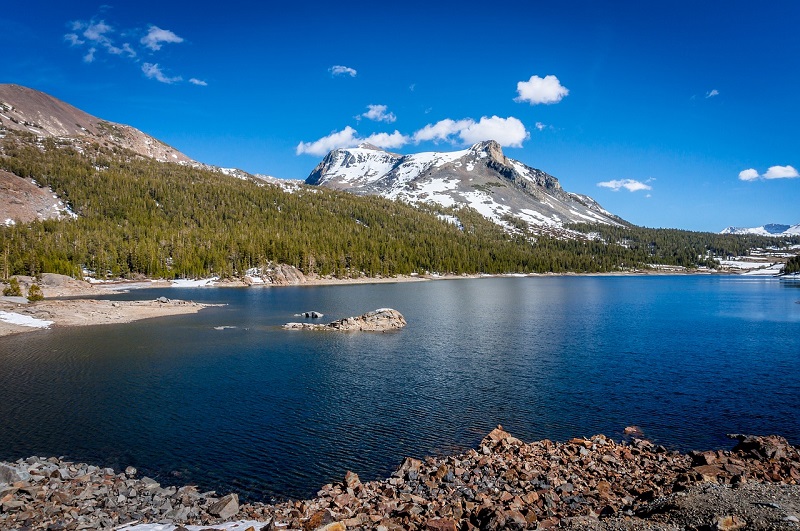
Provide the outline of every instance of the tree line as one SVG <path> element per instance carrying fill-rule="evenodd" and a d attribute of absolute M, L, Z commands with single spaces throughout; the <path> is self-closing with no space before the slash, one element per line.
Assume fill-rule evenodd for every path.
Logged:
<path fill-rule="evenodd" d="M 390 276 L 413 273 L 606 272 L 635 267 L 640 268 L 654 262 L 691 266 L 707 263 L 708 252 L 746 250 L 755 240 L 735 236 L 718 240 L 699 233 L 634 228 L 574 227 L 580 231 L 600 233 L 601 239 L 562 239 L 520 231 L 510 235 L 471 209 L 406 204 L 374 196 L 361 196 L 302 185 L 291 192 L 256 179 L 236 179 L 208 169 L 154 161 L 121 149 L 96 146 L 77 150 L 67 143 L 7 131 L 0 143 L 0 168 L 53 189 L 78 218 L 38 221 L 0 227 L 0 270 L 6 275 L 54 272 L 81 278 L 84 267 L 100 277 L 188 278 L 209 276 L 238 277 L 251 268 L 277 263 L 291 264 L 305 273 L 339 276 Z M 439 218 L 445 214 L 458 217 L 460 227 Z"/>

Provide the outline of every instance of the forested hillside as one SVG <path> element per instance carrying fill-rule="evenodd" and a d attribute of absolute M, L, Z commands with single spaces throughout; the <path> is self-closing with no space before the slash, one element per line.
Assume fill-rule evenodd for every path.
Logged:
<path fill-rule="evenodd" d="M 593 240 L 565 240 L 521 234 L 510 235 L 472 210 L 412 206 L 375 197 L 303 187 L 292 192 L 255 180 L 240 180 L 212 171 L 154 161 L 123 150 L 99 148 L 81 153 L 68 145 L 8 131 L 0 143 L 0 168 L 50 187 L 78 216 L 74 219 L 40 221 L 0 227 L 0 266 L 4 274 L 60 273 L 80 277 L 82 267 L 96 272 L 98 276 L 129 277 L 140 274 L 162 278 L 243 275 L 247 269 L 277 262 L 296 266 L 306 273 L 340 276 L 385 276 L 417 272 L 466 273 L 545 272 L 599 272 L 644 266 L 655 261 L 679 265 L 696 265 L 707 235 L 688 236 L 694 233 L 634 229 L 586 227 L 587 231 L 600 231 L 607 243 Z M 765 238 L 726 236 L 712 247 L 735 252 Z M 443 214 L 457 217 L 461 226 L 439 219 Z M 687 237 L 698 243 L 688 247 Z M 652 238 L 655 246 L 642 243 Z M 625 246 L 613 242 L 626 240 Z"/>
<path fill-rule="evenodd" d="M 748 234 L 742 235 L 694 232 L 676 229 L 656 229 L 633 226 L 619 227 L 600 225 L 577 224 L 569 226 L 574 230 L 594 235 L 602 241 L 622 245 L 632 253 L 636 262 L 644 262 L 652 264 L 663 264 L 693 267 L 698 265 L 715 266 L 714 258 L 725 258 L 747 255 L 751 249 L 772 247 L 800 243 L 800 237 L 778 238 Z"/>

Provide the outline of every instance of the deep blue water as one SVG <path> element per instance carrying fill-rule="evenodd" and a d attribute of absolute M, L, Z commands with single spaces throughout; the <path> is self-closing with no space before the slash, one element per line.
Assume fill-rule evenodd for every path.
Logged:
<path fill-rule="evenodd" d="M 121 468 L 131 465 L 163 481 L 239 492 L 252 499 L 310 496 L 324 483 L 342 478 L 348 468 L 366 479 L 384 477 L 408 455 L 419 457 L 471 448 L 498 423 L 523 440 L 571 438 L 602 433 L 618 439 L 624 427 L 635 423 L 653 440 L 678 450 L 730 447 L 725 433 L 777 433 L 800 445 L 800 283 L 730 276 L 659 276 L 655 277 L 564 277 L 500 278 L 379 285 L 234 289 L 228 288 L 141 290 L 120 297 L 150 299 L 160 296 L 229 304 L 192 315 L 120 325 L 51 330 L 0 338 L 0 459 L 53 455 Z M 278 327 L 302 310 L 322 311 L 326 321 L 387 306 L 403 312 L 409 324 L 404 330 L 386 334 L 283 331 Z"/>

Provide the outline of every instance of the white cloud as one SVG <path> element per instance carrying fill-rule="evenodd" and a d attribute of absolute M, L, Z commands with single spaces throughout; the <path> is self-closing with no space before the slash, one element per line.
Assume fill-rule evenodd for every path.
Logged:
<path fill-rule="evenodd" d="M 71 47 L 75 47 L 81 50 L 83 62 L 92 63 L 101 58 L 103 51 L 114 57 L 128 59 L 132 65 L 136 65 L 148 78 L 170 84 L 184 81 L 181 76 L 170 77 L 164 73 L 164 69 L 157 63 L 140 63 L 138 57 L 148 50 L 157 51 L 166 43 L 179 43 L 185 40 L 173 32 L 153 25 L 148 26 L 147 34 L 138 41 L 128 42 L 120 42 L 126 35 L 141 34 L 141 29 L 116 29 L 104 20 L 99 20 L 95 17 L 87 21 L 72 21 L 67 25 L 71 31 L 64 35 L 64 39 Z M 188 81 L 196 85 L 207 86 L 206 82 L 195 77 Z M 101 6 L 101 13 L 108 10 Z"/>
<path fill-rule="evenodd" d="M 144 63 L 142 66 L 142 71 L 146 77 L 151 79 L 155 79 L 160 82 L 170 84 L 181 81 L 183 79 L 179 76 L 173 77 L 169 77 L 165 75 L 158 64 L 148 63 Z"/>
<path fill-rule="evenodd" d="M 396 121 L 396 116 L 390 112 L 387 113 L 388 107 L 385 105 L 368 105 L 368 111 L 356 117 L 357 119 L 364 118 L 380 122 L 392 123 Z"/>
<path fill-rule="evenodd" d="M 360 137 L 355 129 L 349 126 L 340 131 L 334 131 L 329 135 L 312 142 L 300 142 L 296 148 L 296 155 L 305 154 L 323 156 L 333 149 L 354 147 L 365 142 L 386 149 L 401 147 L 411 142 L 418 143 L 424 141 L 444 141 L 455 144 L 472 144 L 487 140 L 496 140 L 501 146 L 512 147 L 521 147 L 523 141 L 531 136 L 520 120 L 513 117 L 503 118 L 493 116 L 483 117 L 477 122 L 471 119 L 456 120 L 448 119 L 427 125 L 410 136 L 405 135 L 396 130 L 392 133 L 375 133 L 365 137 Z"/>
<path fill-rule="evenodd" d="M 794 167 L 788 165 L 786 166 L 773 166 L 768 169 L 768 171 L 762 176 L 766 179 L 796 178 L 800 177 L 800 175 Z"/>
<path fill-rule="evenodd" d="M 536 122 L 535 124 L 535 128 L 540 131 L 544 130 L 547 127 L 546 124 L 545 124 L 541 122 Z"/>
<path fill-rule="evenodd" d="M 112 45 L 108 45 L 107 48 L 108 52 L 114 55 L 118 55 L 127 54 L 131 58 L 136 57 L 137 53 L 134 51 L 129 43 L 124 43 L 121 48 Z"/>
<path fill-rule="evenodd" d="M 751 181 L 759 178 L 759 173 L 754 169 L 747 169 L 740 172 L 738 178 L 743 181 Z"/>
<path fill-rule="evenodd" d="M 146 36 L 139 41 L 146 47 L 154 51 L 157 51 L 161 49 L 163 43 L 180 43 L 185 40 L 169 30 L 162 29 L 154 25 L 151 25 Z"/>
<path fill-rule="evenodd" d="M 93 42 L 107 44 L 111 42 L 109 38 L 106 34 L 113 33 L 113 28 L 102 20 L 96 23 L 92 22 L 85 25 L 85 29 L 83 33 L 83 36 Z"/>
<path fill-rule="evenodd" d="M 496 140 L 501 146 L 516 147 L 521 147 L 523 141 L 527 140 L 530 136 L 521 121 L 514 117 L 504 118 L 494 116 L 490 117 L 482 117 L 478 123 L 469 118 L 460 120 L 445 119 L 433 124 L 429 124 L 414 133 L 413 138 L 414 142 L 428 141 L 470 144 L 486 140 Z"/>
<path fill-rule="evenodd" d="M 455 121 L 451 119 L 445 119 L 433 124 L 429 124 L 414 133 L 413 138 L 414 142 L 418 143 L 422 141 L 432 141 L 436 142 L 443 141 L 455 142 L 452 136 L 457 134 L 475 121 L 468 119 Z"/>
<path fill-rule="evenodd" d="M 493 115 L 491 118 L 486 117 L 482 117 L 478 123 L 473 123 L 458 133 L 464 142 L 470 144 L 487 140 L 496 140 L 501 146 L 508 147 L 521 147 L 523 142 L 529 138 L 530 134 L 525 128 L 521 121 L 514 117 L 502 118 Z"/>
<path fill-rule="evenodd" d="M 208 84 L 207 82 L 196 78 L 190 78 L 189 81 L 191 83 L 198 86 L 207 86 Z"/>
<path fill-rule="evenodd" d="M 329 70 L 333 76 L 345 75 L 349 75 L 351 77 L 356 77 L 357 73 L 355 69 L 345 66 L 339 65 L 335 65 L 331 67 L 330 66 Z"/>
<path fill-rule="evenodd" d="M 357 131 L 348 125 L 344 130 L 332 133 L 313 142 L 300 142 L 296 149 L 296 155 L 306 154 L 322 156 L 334 149 L 358 146 L 360 142 L 357 136 Z"/>
<path fill-rule="evenodd" d="M 64 39 L 69 42 L 71 46 L 76 46 L 81 45 L 85 43 L 85 41 L 80 39 L 77 34 L 73 33 L 72 33 L 64 35 Z"/>
<path fill-rule="evenodd" d="M 83 61 L 87 63 L 91 63 L 94 62 L 95 58 L 96 49 L 95 47 L 91 47 L 88 51 L 83 57 Z"/>
<path fill-rule="evenodd" d="M 569 94 L 569 90 L 565 87 L 561 85 L 557 77 L 553 75 L 548 75 L 543 78 L 534 75 L 527 81 L 521 81 L 517 83 L 518 98 L 517 96 L 514 101 L 519 102 L 527 102 L 532 105 L 539 104 L 549 104 L 558 103 L 562 99 Z"/>
<path fill-rule="evenodd" d="M 744 170 L 739 173 L 739 179 L 743 181 L 753 181 L 760 178 L 769 180 L 776 179 L 788 179 L 800 177 L 800 173 L 793 167 L 791 165 L 783 166 L 776 165 L 769 168 L 766 173 L 760 175 L 754 168 Z"/>
<path fill-rule="evenodd" d="M 381 148 L 388 149 L 401 147 L 409 142 L 409 138 L 396 130 L 392 134 L 384 133 L 376 133 L 369 136 L 363 140 L 363 141 L 374 145 Z"/>
<path fill-rule="evenodd" d="M 643 182 L 632 179 L 623 179 L 621 180 L 614 180 L 597 183 L 597 186 L 608 188 L 616 192 L 624 188 L 631 192 L 646 190 L 652 190 L 651 186 Z M 648 179 L 648 183 L 653 179 Z"/>
<path fill-rule="evenodd" d="M 376 133 L 364 138 L 359 137 L 357 131 L 348 125 L 344 130 L 334 132 L 313 142 L 300 142 L 296 149 L 296 155 L 307 154 L 321 156 L 325 155 L 330 151 L 335 149 L 355 147 L 363 143 L 369 143 L 384 149 L 400 147 L 408 143 L 410 139 L 396 130 L 392 133 Z"/>
<path fill-rule="evenodd" d="M 706 99 L 714 97 L 719 95 L 720 94 L 718 90 L 716 89 L 712 89 L 711 91 L 707 92 L 705 97 Z"/>

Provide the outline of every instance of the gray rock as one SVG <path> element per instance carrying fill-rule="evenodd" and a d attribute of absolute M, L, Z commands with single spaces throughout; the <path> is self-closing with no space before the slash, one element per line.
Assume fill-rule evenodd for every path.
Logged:
<path fill-rule="evenodd" d="M 32 476 L 25 470 L 21 468 L 12 466 L 8 464 L 2 463 L 0 465 L 0 484 L 4 483 L 11 484 L 20 481 L 28 481 Z"/>
<path fill-rule="evenodd" d="M 208 509 L 208 513 L 217 516 L 222 519 L 227 519 L 232 517 L 237 514 L 239 510 L 238 495 L 234 493 L 225 496 L 211 505 Z"/>
<path fill-rule="evenodd" d="M 402 314 L 396 310 L 388 308 L 384 308 L 369 312 L 357 317 L 349 317 L 335 321 L 325 325 L 320 324 L 300 323 L 288 323 L 282 328 L 290 330 L 326 330 L 349 331 L 386 331 L 398 329 L 403 327 L 407 324 Z"/>

